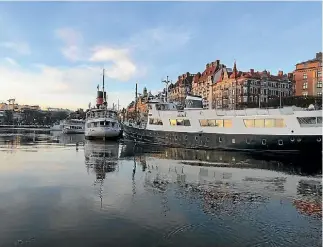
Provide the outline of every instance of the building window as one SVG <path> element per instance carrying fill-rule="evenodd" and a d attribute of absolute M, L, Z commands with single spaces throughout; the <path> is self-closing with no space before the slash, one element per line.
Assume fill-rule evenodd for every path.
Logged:
<path fill-rule="evenodd" d="M 308 87 L 308 82 L 304 82 L 303 85 L 303 89 L 307 89 Z"/>
<path fill-rule="evenodd" d="M 307 92 L 302 92 L 303 97 L 304 96 L 308 96 L 308 92 L 306 91 Z"/>
<path fill-rule="evenodd" d="M 190 123 L 191 122 L 187 119 L 169 119 L 171 127 L 172 126 L 191 126 Z"/>
<path fill-rule="evenodd" d="M 304 80 L 307 79 L 307 73 L 303 73 L 303 78 Z"/>
<path fill-rule="evenodd" d="M 322 81 L 318 81 L 317 86 L 317 88 L 322 88 Z"/>
<path fill-rule="evenodd" d="M 317 92 L 317 96 L 322 96 L 322 92 Z"/>
<path fill-rule="evenodd" d="M 318 78 L 322 79 L 322 71 L 318 71 L 317 76 Z"/>

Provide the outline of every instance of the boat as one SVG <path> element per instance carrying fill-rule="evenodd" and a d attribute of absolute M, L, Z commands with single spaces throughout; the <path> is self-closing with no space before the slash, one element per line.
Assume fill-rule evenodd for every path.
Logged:
<path fill-rule="evenodd" d="M 203 109 L 203 102 L 201 97 L 192 95 L 188 95 L 185 100 L 185 108 L 179 111 L 175 104 L 167 102 L 148 101 L 148 115 L 147 119 L 137 121 L 131 124 L 124 124 L 124 137 L 138 142 L 175 147 L 206 149 L 215 149 L 268 152 L 281 152 L 290 153 L 301 152 L 322 153 L 322 110 L 313 109 L 313 105 L 306 109 L 294 107 L 283 107 L 274 109 L 262 108 L 252 108 L 240 110 L 231 110 Z"/>
<path fill-rule="evenodd" d="M 60 120 L 59 122 L 55 123 L 50 127 L 50 131 L 62 131 L 65 121 L 66 120 Z"/>
<path fill-rule="evenodd" d="M 85 130 L 85 121 L 81 119 L 69 119 L 64 121 L 66 122 L 63 124 L 62 133 L 67 134 L 84 134 Z"/>
<path fill-rule="evenodd" d="M 113 139 L 117 139 L 122 136 L 123 130 L 122 132 L 121 125 L 119 122 L 117 111 L 113 108 L 108 108 L 106 98 L 106 93 L 104 90 L 104 69 L 103 72 L 103 88 L 101 92 L 98 85 L 96 107 L 91 108 L 90 105 L 86 114 L 85 135 L 85 139 L 102 139 L 106 140 Z"/>

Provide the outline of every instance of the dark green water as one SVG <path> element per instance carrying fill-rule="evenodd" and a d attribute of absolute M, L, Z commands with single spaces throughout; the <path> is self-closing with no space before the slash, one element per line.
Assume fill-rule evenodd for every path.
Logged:
<path fill-rule="evenodd" d="M 153 149 L 147 147 L 121 143 L 84 142 L 83 135 L 65 136 L 57 135 L 49 139 L 47 134 L 20 134 L 9 135 L 2 133 L 0 137 L 0 247 L 11 246 L 69 246 L 152 246 L 297 246 L 321 246 L 321 168 L 322 160 L 305 162 L 296 157 L 280 159 L 253 157 L 247 154 L 173 149 Z"/>

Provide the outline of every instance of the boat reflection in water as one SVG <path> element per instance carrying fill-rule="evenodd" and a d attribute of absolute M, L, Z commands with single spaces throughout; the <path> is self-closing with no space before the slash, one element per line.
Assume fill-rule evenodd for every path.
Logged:
<path fill-rule="evenodd" d="M 84 147 L 85 163 L 88 173 L 90 172 L 95 173 L 96 178 L 94 182 L 94 187 L 99 186 L 98 194 L 100 199 L 101 205 L 101 209 L 103 206 L 103 184 L 106 177 L 106 173 L 115 172 L 118 167 L 119 151 L 119 142 L 111 142 L 97 141 L 85 140 Z"/>
<path fill-rule="evenodd" d="M 122 156 L 136 156 L 137 163 L 142 166 L 143 171 L 147 169 L 148 171 L 145 182 L 148 187 L 155 188 L 161 191 L 166 191 L 168 187 L 175 184 L 181 187 L 180 192 L 191 196 L 192 192 L 203 197 L 204 205 L 207 209 L 212 211 L 221 208 L 220 213 L 231 211 L 233 214 L 237 209 L 237 205 L 241 203 L 245 205 L 249 203 L 253 205 L 267 204 L 270 198 L 276 197 L 285 199 L 295 206 L 299 212 L 309 215 L 321 217 L 321 202 L 322 198 L 321 194 L 322 190 L 321 175 L 322 172 L 321 161 L 312 162 L 310 166 L 306 162 L 299 157 L 284 159 L 266 159 L 262 156 L 256 156 L 245 153 L 220 151 L 188 150 L 180 148 L 153 148 L 146 146 L 138 146 L 130 143 L 122 147 Z"/>

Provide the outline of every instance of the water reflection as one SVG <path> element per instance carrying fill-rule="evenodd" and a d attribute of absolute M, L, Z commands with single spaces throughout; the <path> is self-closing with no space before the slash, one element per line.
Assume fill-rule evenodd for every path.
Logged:
<path fill-rule="evenodd" d="M 21 136 L 9 145 L 6 141 L 0 144 L 0 148 L 9 150 L 11 145 L 15 152 L 1 152 L 0 157 L 0 246 L 26 245 L 36 246 L 170 246 L 321 246 L 321 219 L 320 208 L 322 197 L 321 168 L 309 169 L 303 167 L 292 159 L 264 158 L 241 153 L 159 148 L 155 149 L 145 146 L 138 146 L 128 143 L 81 141 L 71 136 L 71 140 L 61 138 L 59 143 L 35 142 L 29 145 Z M 38 152 L 24 152 L 32 147 Z"/>

